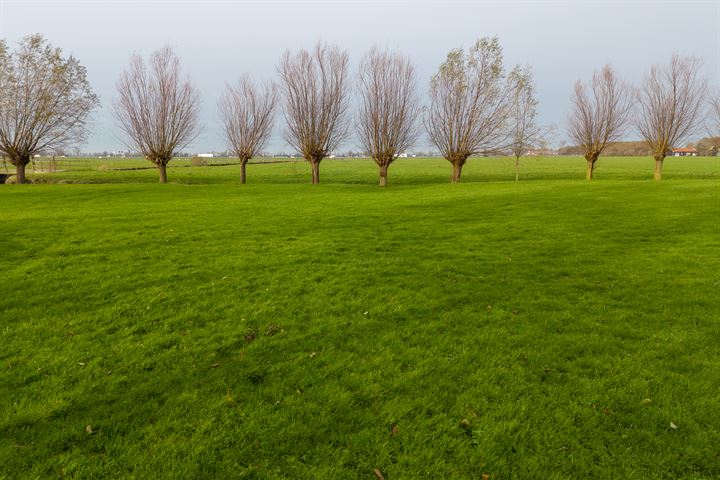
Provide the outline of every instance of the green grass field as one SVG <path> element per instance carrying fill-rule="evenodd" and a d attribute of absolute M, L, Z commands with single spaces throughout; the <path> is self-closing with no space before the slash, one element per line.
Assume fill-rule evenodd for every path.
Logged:
<path fill-rule="evenodd" d="M 388 188 L 378 188 L 376 167 L 367 160 L 325 160 L 319 186 L 310 185 L 309 169 L 303 162 L 248 166 L 248 185 L 237 185 L 238 166 L 170 167 L 168 185 L 158 185 L 155 170 L 114 171 L 96 164 L 63 172 L 28 175 L 38 185 L 0 185 L 0 478 L 137 478 L 376 479 L 375 468 L 387 479 L 478 479 L 486 471 L 492 479 L 720 479 L 720 158 L 667 159 L 663 182 L 652 182 L 652 159 L 601 158 L 594 182 L 585 182 L 582 158 L 525 158 L 520 182 L 516 184 L 510 159 L 470 159 L 461 184 L 449 185 L 450 167 L 443 159 L 399 160 L 390 168 Z"/>

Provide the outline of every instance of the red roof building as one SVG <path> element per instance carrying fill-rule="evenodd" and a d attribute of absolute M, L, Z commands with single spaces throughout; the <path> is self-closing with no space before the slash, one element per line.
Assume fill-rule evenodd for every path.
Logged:
<path fill-rule="evenodd" d="M 671 152 L 672 156 L 697 156 L 697 150 L 693 147 L 689 147 L 691 148 L 675 148 L 671 149 Z"/>

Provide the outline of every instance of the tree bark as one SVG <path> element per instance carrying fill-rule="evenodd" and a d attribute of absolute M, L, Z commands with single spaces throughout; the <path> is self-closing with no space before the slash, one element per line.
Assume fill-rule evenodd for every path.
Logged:
<path fill-rule="evenodd" d="M 384 164 L 379 166 L 379 185 L 383 187 L 387 185 L 387 176 L 388 166 L 390 165 Z"/>
<path fill-rule="evenodd" d="M 655 156 L 655 158 L 654 180 L 659 182 L 662 178 L 662 172 L 663 162 L 665 157 L 663 156 L 659 156 Z"/>
<path fill-rule="evenodd" d="M 453 168 L 452 183 L 459 183 L 461 178 L 462 169 L 464 164 L 464 162 L 459 162 L 459 161 L 453 163 Z"/>
<path fill-rule="evenodd" d="M 167 183 L 167 179 L 166 164 L 162 163 L 160 163 L 159 165 L 158 163 L 159 177 L 159 183 Z"/>
<path fill-rule="evenodd" d="M 246 168 L 247 160 L 245 159 L 241 159 L 240 166 L 240 183 L 245 185 L 246 181 Z"/>
<path fill-rule="evenodd" d="M 320 163 L 319 161 L 311 160 L 312 178 L 312 184 L 319 184 L 320 182 Z"/>
<path fill-rule="evenodd" d="M 586 180 L 591 180 L 593 179 L 594 169 L 594 165 L 596 161 L 596 159 L 586 159 L 587 164 L 586 173 Z"/>
<path fill-rule="evenodd" d="M 19 163 L 15 165 L 16 169 L 16 175 L 17 183 L 20 184 L 24 184 L 26 181 L 26 174 L 25 176 L 26 168 L 26 164 Z"/>
<path fill-rule="evenodd" d="M 519 175 L 520 165 L 519 160 L 520 162 L 520 157 L 518 156 L 516 156 L 515 163 L 515 173 L 516 173 L 515 177 L 515 181 L 518 182 L 519 180 Z"/>
<path fill-rule="evenodd" d="M 11 154 L 9 157 L 11 164 L 15 165 L 16 171 L 16 183 L 23 184 L 27 182 L 26 175 L 26 167 L 30 162 L 31 158 L 29 154 L 25 155 Z"/>

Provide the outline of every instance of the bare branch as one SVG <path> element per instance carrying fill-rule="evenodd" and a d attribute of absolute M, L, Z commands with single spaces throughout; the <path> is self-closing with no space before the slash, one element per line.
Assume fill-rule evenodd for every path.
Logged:
<path fill-rule="evenodd" d="M 293 147 L 298 150 L 311 165 L 314 184 L 319 183 L 319 163 L 346 139 L 349 131 L 349 100 L 348 55 L 337 47 L 318 42 L 312 52 L 302 50 L 294 54 L 286 51 L 282 57 L 278 68 L 284 100 L 284 114 L 286 122 L 285 140 Z"/>
<path fill-rule="evenodd" d="M 515 160 L 516 173 L 515 180 L 519 181 L 520 158 L 530 149 L 542 141 L 543 131 L 536 123 L 538 101 L 535 97 L 535 88 L 533 75 L 530 66 L 522 68 L 517 67 L 510 73 L 509 78 L 514 85 L 510 115 L 511 131 L 511 147 Z"/>
<path fill-rule="evenodd" d="M 495 152 L 509 145 L 511 135 L 509 123 L 514 85 L 505 75 L 502 50 L 498 38 L 481 38 L 466 54 L 462 49 L 452 50 L 431 80 L 430 96 L 431 104 L 423 123 L 431 141 L 454 167 L 452 181 L 459 181 L 462 168 L 468 157 L 474 154 Z"/>
<path fill-rule="evenodd" d="M 695 133 L 699 127 L 708 86 L 706 80 L 700 77 L 701 59 L 697 57 L 684 57 L 674 53 L 669 64 L 664 66 L 654 65 L 644 80 L 638 95 L 640 110 L 636 123 L 636 127 L 653 153 L 655 160 L 654 178 L 659 181 L 662 177 L 662 165 L 668 149 L 679 146 Z"/>
<path fill-rule="evenodd" d="M 120 127 L 126 136 L 128 147 L 139 151 L 158 167 L 161 184 L 166 182 L 166 166 L 177 152 L 188 145 L 199 134 L 198 121 L 200 101 L 199 94 L 189 78 L 182 79 L 180 60 L 170 47 L 165 47 L 152 53 L 150 57 L 150 70 L 148 71 L 142 58 L 138 55 L 131 55 L 129 68 L 123 72 L 117 84 L 118 98 L 114 105 L 114 113 Z"/>
<path fill-rule="evenodd" d="M 633 106 L 630 86 L 618 77 L 612 66 L 608 64 L 604 66 L 602 70 L 595 72 L 588 90 L 588 86 L 579 80 L 576 82 L 572 102 L 572 111 L 568 123 L 568 134 L 575 144 L 582 147 L 587 164 L 587 179 L 592 180 L 595 164 L 609 142 L 617 141 L 624 134 L 629 121 Z"/>
<path fill-rule="evenodd" d="M 380 172 L 380 185 L 386 185 L 388 167 L 400 154 L 411 146 L 418 136 L 418 119 L 420 111 L 416 89 L 415 70 L 409 59 L 398 53 L 391 53 L 373 48 L 361 60 L 358 77 L 358 86 L 361 100 L 357 126 L 360 143 L 378 165 Z"/>
<path fill-rule="evenodd" d="M 277 87 L 273 84 L 266 84 L 261 91 L 247 76 L 242 76 L 235 86 L 226 85 L 226 89 L 218 103 L 218 107 L 226 140 L 231 151 L 240 158 L 241 168 L 241 183 L 245 183 L 245 170 L 247 161 L 259 153 L 267 141 L 272 131 L 275 110 L 277 102 Z"/>
<path fill-rule="evenodd" d="M 0 40 L 0 150 L 16 167 L 19 183 L 25 182 L 25 168 L 34 154 L 44 151 L 57 152 L 81 143 L 86 139 L 88 131 L 87 124 L 90 114 L 100 104 L 87 79 L 86 69 L 72 56 L 63 59 L 61 50 L 50 45 L 40 34 L 24 37 L 13 54 L 9 51 L 5 42 Z"/>
<path fill-rule="evenodd" d="M 720 145 L 720 89 L 716 88 L 712 92 L 708 97 L 708 115 L 706 128 L 709 136 L 712 140 L 714 145 L 714 150 L 716 153 Z"/>

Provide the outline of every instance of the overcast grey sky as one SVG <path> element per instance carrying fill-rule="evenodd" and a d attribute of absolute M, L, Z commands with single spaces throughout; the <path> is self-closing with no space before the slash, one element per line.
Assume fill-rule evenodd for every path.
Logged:
<path fill-rule="evenodd" d="M 122 149 L 110 111 L 115 95 L 115 83 L 131 52 L 148 53 L 166 44 L 175 47 L 203 95 L 203 132 L 188 150 L 192 151 L 223 150 L 225 146 L 217 124 L 216 103 L 226 82 L 246 72 L 258 80 L 275 79 L 277 62 L 284 49 L 310 48 L 318 39 L 337 44 L 349 52 L 353 71 L 363 53 L 374 45 L 398 49 L 409 55 L 418 67 L 420 86 L 425 93 L 430 77 L 450 49 L 471 45 L 478 37 L 497 35 L 501 39 L 508 67 L 518 63 L 531 65 L 535 72 L 542 123 L 558 125 L 561 132 L 557 140 L 562 140 L 572 86 L 577 78 L 586 79 L 603 64 L 610 62 L 629 80 L 638 83 L 651 64 L 667 62 L 672 52 L 697 55 L 705 59 L 704 74 L 716 85 L 720 84 L 720 0 L 708 1 L 451 1 L 290 1 L 152 0 L 142 1 L 0 0 L 0 36 L 13 44 L 27 34 L 42 32 L 53 44 L 78 57 L 87 68 L 90 79 L 103 104 L 93 119 L 93 132 L 84 150 L 96 151 Z M 279 116 L 270 150 L 290 150 L 281 139 L 282 120 Z M 427 149 L 426 139 L 417 148 Z M 352 141 L 342 149 L 354 148 Z"/>

